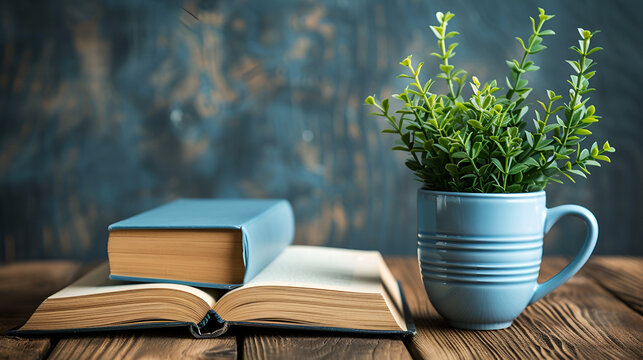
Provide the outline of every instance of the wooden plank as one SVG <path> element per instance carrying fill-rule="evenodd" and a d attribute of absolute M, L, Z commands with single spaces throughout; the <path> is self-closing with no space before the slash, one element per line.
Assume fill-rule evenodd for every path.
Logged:
<path fill-rule="evenodd" d="M 332 359 L 346 357 L 353 359 L 412 359 L 404 344 L 399 338 L 375 337 L 320 332 L 292 331 L 257 330 L 246 334 L 244 338 L 243 349 L 243 359 Z"/>
<path fill-rule="evenodd" d="M 643 318 L 600 286 L 590 277 L 582 272 L 548 296 L 526 309 L 510 328 L 496 331 L 469 331 L 450 328 L 430 304 L 423 286 L 415 259 L 395 258 L 386 260 L 396 277 L 402 282 L 419 333 L 408 340 L 407 346 L 414 357 L 429 359 L 516 358 L 643 358 Z M 541 272 L 547 278 L 566 265 L 567 260 L 560 258 L 549 258 L 544 260 Z"/>
<path fill-rule="evenodd" d="M 9 264 L 0 267 L 0 333 L 19 325 L 26 320 L 41 302 L 48 296 L 70 283 L 80 275 L 81 265 L 75 262 L 61 261 L 48 262 L 30 262 Z"/>
<path fill-rule="evenodd" d="M 48 338 L 25 338 L 9 336 L 0 336 L 0 359 L 40 359 L 45 357 L 51 348 L 51 340 Z"/>
<path fill-rule="evenodd" d="M 581 358 L 643 358 L 643 317 L 632 309 L 640 305 L 640 263 L 632 259 L 595 257 L 589 265 L 562 287 L 527 309 L 509 329 L 484 332 L 458 330 L 449 328 L 430 305 L 423 288 L 415 259 L 406 258 L 386 259 L 396 277 L 401 280 L 418 328 L 418 335 L 406 341 L 413 356 L 425 358 L 556 358 L 560 357 Z M 148 357 L 157 358 L 200 357 L 232 358 L 237 356 L 237 340 L 232 336 L 216 339 L 195 339 L 177 329 L 133 331 L 95 336 L 77 336 L 60 340 L 50 355 L 54 358 L 131 358 Z M 276 331 L 266 329 L 249 332 L 243 341 L 243 355 L 248 358 L 332 358 L 342 354 L 357 358 L 409 358 L 409 354 L 403 343 L 396 338 L 381 338 L 352 335 L 289 331 Z M 50 262 L 7 265 L 0 268 L 0 324 L 5 330 L 22 322 L 45 297 L 67 284 L 84 271 L 78 264 L 67 262 Z M 21 338 L 0 336 L 0 357 L 15 358 L 41 358 L 49 352 L 52 343 L 46 338 Z M 551 276 L 566 264 L 567 260 L 560 258 L 547 258 L 542 265 L 542 279 Z"/>
<path fill-rule="evenodd" d="M 0 266 L 0 334 L 22 324 L 45 298 L 71 282 L 83 273 L 83 267 L 78 263 L 66 261 L 43 261 L 41 262 L 25 262 Z M 47 354 L 53 345 L 49 338 L 25 338 L 2 335 L 0 339 L 0 358 L 41 358 Z"/>
<path fill-rule="evenodd" d="M 177 359 L 188 358 L 211 359 L 237 359 L 237 345 L 235 337 L 229 336 L 212 339 L 196 339 L 189 335 L 188 329 L 161 329 L 138 331 L 127 331 L 110 334 L 104 334 L 96 336 L 78 336 L 61 339 L 50 355 L 50 359 L 138 359 L 142 358 L 161 359 Z"/>
<path fill-rule="evenodd" d="M 640 314 L 643 314 L 643 258 L 608 256 L 593 257 L 586 266 L 589 275 L 597 281 L 600 285 Z"/>

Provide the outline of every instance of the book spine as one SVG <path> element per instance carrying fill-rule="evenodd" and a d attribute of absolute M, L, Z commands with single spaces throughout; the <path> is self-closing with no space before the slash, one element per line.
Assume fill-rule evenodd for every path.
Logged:
<path fill-rule="evenodd" d="M 196 324 L 191 324 L 190 331 L 195 338 L 213 338 L 218 337 L 227 332 L 229 327 L 229 323 L 223 320 L 214 310 L 210 310 L 205 317 L 200 323 Z"/>
<path fill-rule="evenodd" d="M 260 215 L 246 223 L 242 227 L 244 247 L 244 263 L 246 269 L 244 279 L 244 284 L 255 276 L 266 266 L 280 254 L 293 241 L 295 224 L 294 215 L 291 205 L 288 201 L 284 200 L 278 202 Z"/>

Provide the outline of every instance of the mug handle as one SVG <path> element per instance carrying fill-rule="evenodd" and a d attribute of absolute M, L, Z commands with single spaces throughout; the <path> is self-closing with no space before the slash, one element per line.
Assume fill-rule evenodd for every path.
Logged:
<path fill-rule="evenodd" d="M 547 210 L 545 225 L 545 233 L 547 233 L 556 222 L 562 217 L 568 215 L 573 215 L 585 221 L 587 228 L 587 234 L 584 242 L 580 250 L 571 262 L 557 274 L 550 279 L 542 283 L 536 285 L 531 299 L 529 303 L 530 305 L 557 288 L 576 274 L 589 258 L 596 244 L 598 235 L 598 226 L 597 221 L 593 214 L 585 208 L 577 205 L 562 205 Z"/>

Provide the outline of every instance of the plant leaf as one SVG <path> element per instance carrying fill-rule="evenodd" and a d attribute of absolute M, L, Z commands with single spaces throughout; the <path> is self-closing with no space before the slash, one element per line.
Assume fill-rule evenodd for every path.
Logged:
<path fill-rule="evenodd" d="M 496 158 L 492 158 L 491 161 L 498 169 L 500 172 L 504 174 L 505 172 L 503 167 L 499 160 Z"/>

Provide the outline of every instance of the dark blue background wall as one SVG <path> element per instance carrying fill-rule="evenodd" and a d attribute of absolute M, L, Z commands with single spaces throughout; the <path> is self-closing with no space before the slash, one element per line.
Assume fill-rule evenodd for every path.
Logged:
<path fill-rule="evenodd" d="M 576 26 L 602 30 L 595 43 L 607 49 L 594 57 L 600 63 L 592 97 L 602 118 L 594 133 L 597 140 L 608 139 L 617 148 L 612 164 L 596 170 L 588 181 L 548 187 L 548 206 L 577 202 L 596 213 L 601 230 L 597 252 L 643 255 L 641 238 L 643 161 L 640 138 L 643 131 L 641 87 L 643 83 L 640 15 L 643 9 L 638 1 L 347 1 L 258 1 L 186 2 L 127 1 L 1 2 L 0 18 L 0 261 L 52 257 L 105 258 L 107 224 L 177 197 L 286 197 L 292 202 L 297 216 L 297 243 L 379 249 L 386 254 L 412 254 L 415 250 L 415 194 L 419 185 L 403 166 L 403 156 L 389 151 L 394 139 L 378 133 L 385 126 L 368 117 L 362 101 L 369 93 L 385 96 L 398 91 L 405 83 L 394 76 L 402 70 L 397 63 L 411 52 L 416 60 L 426 60 L 425 72 L 436 74 L 435 41 L 427 26 L 435 23 L 434 12 L 452 10 L 456 15 L 449 25 L 462 33 L 455 63 L 483 80 L 503 79 L 507 71 L 504 61 L 520 55 L 515 37 L 529 35 L 529 16 L 537 16 L 538 5 L 558 16 L 549 23 L 559 35 L 546 39 L 549 49 L 534 58 L 542 69 L 529 78 L 536 90 L 532 101 L 543 97 L 547 87 L 565 95 L 565 80 L 572 69 L 562 61 L 574 55 L 567 48 L 577 42 Z M 584 228 L 570 219 L 557 226 L 546 240 L 546 252 L 570 254 L 579 246 Z"/>

